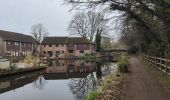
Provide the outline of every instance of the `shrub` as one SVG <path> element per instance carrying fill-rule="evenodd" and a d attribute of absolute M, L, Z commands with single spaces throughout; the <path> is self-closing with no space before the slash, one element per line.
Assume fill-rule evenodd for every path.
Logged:
<path fill-rule="evenodd" d="M 94 54 L 85 54 L 85 59 L 95 59 L 96 57 L 96 55 Z"/>
<path fill-rule="evenodd" d="M 131 54 L 136 54 L 139 50 L 140 49 L 136 46 L 131 46 L 133 47 L 128 48 L 128 53 Z"/>
<path fill-rule="evenodd" d="M 100 93 L 97 91 L 93 91 L 89 93 L 87 100 L 94 100 L 98 97 Z"/>
<path fill-rule="evenodd" d="M 128 63 L 127 56 L 122 56 L 119 61 L 117 67 L 118 65 L 118 71 L 122 73 L 124 73 L 128 72 Z"/>

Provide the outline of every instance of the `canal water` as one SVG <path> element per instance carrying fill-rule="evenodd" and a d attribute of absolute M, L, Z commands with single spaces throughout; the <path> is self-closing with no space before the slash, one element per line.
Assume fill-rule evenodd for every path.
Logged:
<path fill-rule="evenodd" d="M 60 60 L 58 61 L 49 61 L 48 67 L 44 70 L 29 73 L 17 75 L 12 75 L 14 76 L 0 78 L 0 100 L 86 100 L 87 94 L 91 91 L 97 89 L 100 85 L 102 80 L 113 71 L 114 71 L 114 63 L 104 61 L 104 60 L 95 61 L 75 60 Z"/>

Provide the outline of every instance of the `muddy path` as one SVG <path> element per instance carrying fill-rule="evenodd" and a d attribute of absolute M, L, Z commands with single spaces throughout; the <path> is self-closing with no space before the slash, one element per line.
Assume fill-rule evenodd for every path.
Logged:
<path fill-rule="evenodd" d="M 170 100 L 170 94 L 166 93 L 165 92 L 163 89 L 153 76 L 144 66 L 139 60 L 137 57 L 131 57 L 129 61 L 130 66 L 129 69 L 130 71 L 127 76 L 127 81 L 125 87 L 124 95 L 122 99 L 123 100 Z"/>

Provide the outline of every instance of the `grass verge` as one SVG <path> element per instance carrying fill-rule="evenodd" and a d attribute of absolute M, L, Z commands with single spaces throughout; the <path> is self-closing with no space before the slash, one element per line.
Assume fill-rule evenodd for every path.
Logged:
<path fill-rule="evenodd" d="M 100 94 L 100 92 L 96 90 L 91 92 L 90 92 L 88 96 L 87 100 L 96 100 L 96 99 Z"/>

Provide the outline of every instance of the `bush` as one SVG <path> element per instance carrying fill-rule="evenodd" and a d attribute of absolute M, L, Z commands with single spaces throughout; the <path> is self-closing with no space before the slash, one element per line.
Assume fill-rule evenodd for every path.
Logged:
<path fill-rule="evenodd" d="M 94 100 L 98 97 L 100 93 L 97 91 L 93 91 L 89 93 L 87 100 Z"/>
<path fill-rule="evenodd" d="M 85 59 L 96 59 L 96 55 L 91 53 L 92 54 L 85 54 Z"/>
<path fill-rule="evenodd" d="M 123 58 L 122 56 L 118 63 L 118 71 L 122 73 L 127 73 L 128 71 L 128 63 L 127 56 L 123 56 Z"/>
<path fill-rule="evenodd" d="M 140 49 L 136 46 L 131 46 L 133 47 L 128 48 L 128 53 L 131 54 L 136 54 L 139 50 Z"/>

